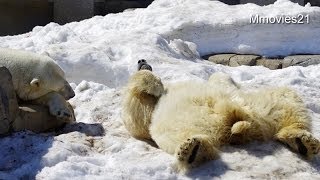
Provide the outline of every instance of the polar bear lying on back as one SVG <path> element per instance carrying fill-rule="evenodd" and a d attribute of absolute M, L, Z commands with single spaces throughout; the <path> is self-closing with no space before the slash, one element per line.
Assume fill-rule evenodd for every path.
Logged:
<path fill-rule="evenodd" d="M 219 148 L 224 145 L 229 144 L 239 144 L 257 140 L 265 141 L 274 139 L 288 145 L 292 150 L 297 152 L 310 158 L 319 153 L 320 147 L 320 143 L 310 132 L 310 118 L 302 101 L 294 91 L 287 88 L 278 88 L 257 90 L 253 92 L 248 93 L 241 90 L 228 75 L 218 73 L 211 76 L 208 82 L 204 83 L 189 82 L 179 83 L 168 86 L 165 91 L 160 79 L 150 71 L 146 70 L 140 70 L 133 75 L 130 79 L 124 93 L 122 118 L 127 129 L 131 135 L 139 139 L 152 139 L 160 148 L 176 157 L 179 170 L 186 170 L 218 157 Z"/>
<path fill-rule="evenodd" d="M 51 114 L 59 118 L 65 119 L 67 122 L 72 117 L 72 113 L 68 107 L 65 100 L 72 98 L 75 94 L 68 82 L 65 79 L 64 73 L 62 69 L 49 57 L 40 55 L 33 53 L 25 51 L 0 48 L 0 66 L 6 67 L 10 72 L 12 76 L 13 84 L 14 88 L 19 99 L 25 101 L 29 101 L 32 103 L 45 105 L 49 107 L 50 114 Z"/>

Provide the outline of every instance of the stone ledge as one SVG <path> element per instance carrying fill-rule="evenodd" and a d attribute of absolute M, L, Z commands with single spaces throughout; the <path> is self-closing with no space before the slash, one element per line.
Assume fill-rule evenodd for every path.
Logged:
<path fill-rule="evenodd" d="M 284 68 L 291 66 L 303 66 L 305 67 L 311 65 L 320 64 L 320 55 L 296 55 L 288 56 L 282 59 L 271 59 L 262 57 L 258 55 L 250 55 L 230 54 L 216 54 L 212 55 L 207 55 L 203 57 L 205 59 L 216 64 L 228 65 L 229 66 L 234 67 L 243 65 L 250 66 L 263 66 L 268 68 L 272 70 Z"/>
<path fill-rule="evenodd" d="M 282 67 L 282 60 L 278 59 L 266 59 L 268 58 L 264 59 L 265 58 L 257 60 L 256 66 L 263 66 L 268 68 L 272 70 L 279 69 L 283 68 Z"/>
<path fill-rule="evenodd" d="M 217 64 L 228 65 L 229 65 L 231 57 L 236 56 L 236 54 L 219 54 L 211 56 L 210 57 L 209 55 L 208 60 Z"/>
<path fill-rule="evenodd" d="M 254 55 L 236 55 L 230 58 L 229 66 L 234 67 L 241 65 L 253 66 L 256 65 L 257 60 L 261 58 L 260 56 Z"/>
<path fill-rule="evenodd" d="M 284 58 L 283 63 L 283 68 L 291 66 L 303 66 L 305 67 L 311 65 L 320 64 L 320 55 L 296 55 L 294 56 L 289 56 Z"/>

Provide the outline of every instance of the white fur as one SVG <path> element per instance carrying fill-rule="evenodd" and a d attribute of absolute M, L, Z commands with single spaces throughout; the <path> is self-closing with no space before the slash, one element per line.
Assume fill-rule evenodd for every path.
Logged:
<path fill-rule="evenodd" d="M 256 140 L 262 141 L 275 139 L 288 145 L 295 151 L 305 155 L 310 158 L 319 152 L 320 148 L 320 142 L 310 134 L 310 118 L 302 101 L 299 97 L 293 90 L 286 88 L 268 88 L 247 92 L 242 90 L 228 75 L 219 73 L 211 76 L 208 82 L 185 82 L 168 85 L 166 90 L 155 105 L 153 113 L 150 108 L 147 115 L 152 114 L 151 123 L 149 127 L 149 135 L 156 143 L 160 148 L 176 157 L 179 170 L 186 170 L 218 157 L 219 148 L 223 145 L 228 144 L 238 144 Z M 139 76 L 145 78 L 145 81 L 138 81 L 132 78 L 129 84 L 135 83 L 135 87 L 140 87 L 139 91 L 144 92 L 146 87 L 150 90 L 156 77 L 150 75 L 151 73 L 138 72 L 133 76 Z M 141 123 L 142 119 L 136 119 L 133 121 L 128 118 L 126 120 L 140 128 L 148 129 L 148 124 Z M 124 103 L 124 109 L 128 111 L 133 108 Z M 142 110 L 145 106 L 141 105 L 137 111 L 144 113 Z M 134 131 L 135 126 L 131 126 L 131 131 Z M 128 94 L 134 94 L 129 89 Z M 134 91 L 135 95 L 141 92 Z M 131 114 L 127 114 L 129 118 Z"/>
<path fill-rule="evenodd" d="M 34 102 L 38 104 L 44 104 L 49 106 L 51 114 L 56 116 L 59 114 L 65 114 L 67 119 L 71 114 L 70 110 L 64 105 L 67 103 L 61 102 L 74 96 L 74 92 L 69 84 L 66 80 L 63 70 L 49 57 L 40 55 L 30 52 L 19 50 L 0 48 L 0 66 L 4 66 L 9 70 L 12 75 L 12 79 L 14 88 L 19 99 L 26 101 L 30 101 Z M 53 101 L 60 101 L 55 99 L 60 99 L 61 103 L 50 103 Z M 60 96 L 64 98 L 56 98 Z M 43 98 L 40 100 L 38 99 Z"/>

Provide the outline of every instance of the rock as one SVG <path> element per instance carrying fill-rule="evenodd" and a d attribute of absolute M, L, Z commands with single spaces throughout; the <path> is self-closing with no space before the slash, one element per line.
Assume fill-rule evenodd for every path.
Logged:
<path fill-rule="evenodd" d="M 295 55 L 293 56 L 289 56 L 284 58 L 282 67 L 285 68 L 291 66 L 303 66 L 305 67 L 311 65 L 320 64 L 320 55 Z"/>
<path fill-rule="evenodd" d="M 311 65 L 320 64 L 320 55 L 297 55 L 285 57 L 282 61 L 282 59 L 270 59 L 262 58 L 261 60 L 261 56 L 257 55 L 248 55 L 228 54 L 218 54 L 214 55 L 207 55 L 202 58 L 207 59 L 209 59 L 207 60 L 217 64 L 228 65 L 232 67 L 234 67 L 244 65 L 249 66 L 253 66 L 257 65 L 266 67 L 273 70 L 278 69 L 279 69 L 291 66 L 307 66 Z"/>
<path fill-rule="evenodd" d="M 14 120 L 15 120 L 18 113 L 18 104 L 15 92 L 12 81 L 12 77 L 11 74 L 8 69 L 4 67 L 0 67 L 0 135 L 5 134 L 9 132 L 11 127 L 10 126 Z"/>
<path fill-rule="evenodd" d="M 282 67 L 282 61 L 284 60 L 278 59 L 258 59 L 256 63 L 257 66 L 263 66 L 268 68 L 272 70 L 279 69 L 283 68 Z"/>
<path fill-rule="evenodd" d="M 19 117 L 14 121 L 13 125 L 13 129 L 16 133 L 16 131 L 28 130 L 32 131 L 36 133 L 44 132 L 48 131 L 53 130 L 64 125 L 68 123 L 49 114 L 49 111 L 47 107 L 40 105 L 36 105 L 24 104 L 19 107 Z M 69 106 L 72 110 L 73 116 L 74 118 L 74 113 L 72 108 L 70 104 L 68 103 Z M 74 119 L 73 123 L 76 120 Z"/>
<path fill-rule="evenodd" d="M 248 66 L 252 66 L 256 65 L 256 60 L 260 58 L 260 56 L 254 55 L 237 55 L 230 58 L 229 66 L 234 67 L 244 65 Z"/>
<path fill-rule="evenodd" d="M 229 65 L 229 64 L 231 57 L 236 56 L 236 54 L 216 54 L 218 55 L 213 55 L 208 58 L 208 61 L 210 61 L 217 64 L 228 65 Z"/>

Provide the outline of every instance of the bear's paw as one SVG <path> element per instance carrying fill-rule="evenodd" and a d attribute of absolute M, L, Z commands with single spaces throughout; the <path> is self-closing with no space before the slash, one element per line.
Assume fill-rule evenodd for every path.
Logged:
<path fill-rule="evenodd" d="M 67 122 L 71 122 L 73 121 L 73 117 L 72 112 L 67 108 L 69 107 L 59 106 L 50 106 L 49 111 L 50 109 L 50 114 L 58 118 L 59 119 L 61 119 Z"/>
<path fill-rule="evenodd" d="M 181 144 L 176 154 L 179 161 L 184 161 L 189 164 L 193 162 L 195 159 L 197 155 L 200 145 L 200 141 L 196 138 L 190 138 L 192 139 L 187 139 L 187 141 Z"/>
<path fill-rule="evenodd" d="M 312 136 L 312 134 L 308 132 L 303 132 L 305 133 L 298 134 L 298 135 L 295 140 L 296 144 L 298 145 L 298 149 L 299 153 L 303 155 L 307 155 L 308 158 L 312 158 L 315 155 L 319 153 L 320 149 L 320 142 L 316 138 Z"/>

